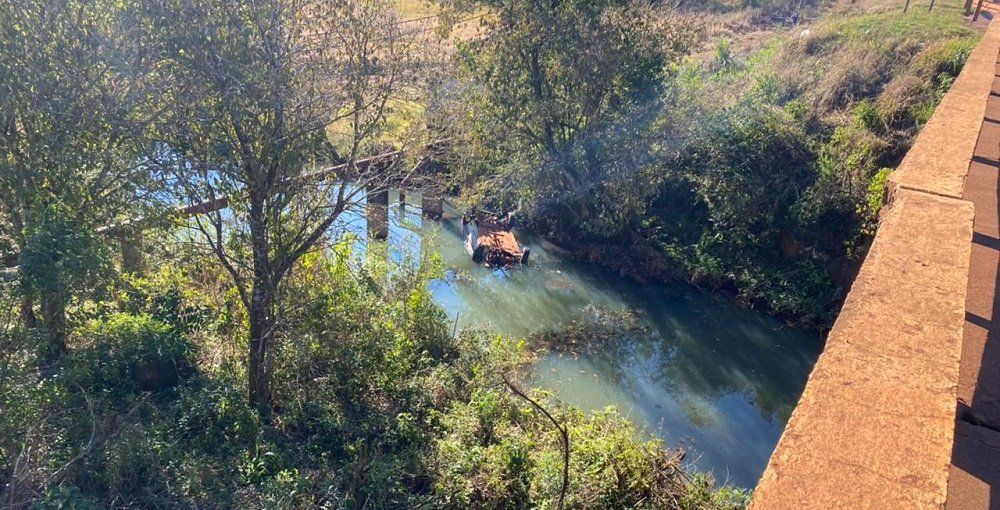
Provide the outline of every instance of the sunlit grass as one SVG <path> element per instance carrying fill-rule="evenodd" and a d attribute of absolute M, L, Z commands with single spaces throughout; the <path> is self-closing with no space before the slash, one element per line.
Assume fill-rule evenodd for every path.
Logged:
<path fill-rule="evenodd" d="M 401 20 L 410 20 L 424 17 L 438 15 L 441 11 L 441 7 L 439 3 L 433 1 L 421 0 L 395 0 L 394 7 Z"/>

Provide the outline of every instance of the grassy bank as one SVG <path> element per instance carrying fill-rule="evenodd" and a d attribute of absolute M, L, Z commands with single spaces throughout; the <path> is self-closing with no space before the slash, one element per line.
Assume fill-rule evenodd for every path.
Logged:
<path fill-rule="evenodd" d="M 731 288 L 745 301 L 794 320 L 802 320 L 822 326 L 830 324 L 875 231 L 885 177 L 902 158 L 921 126 L 926 122 L 958 73 L 979 37 L 961 19 L 961 2 L 943 2 L 932 12 L 916 8 L 905 14 L 891 4 L 857 4 L 827 11 L 815 23 L 777 35 L 764 47 L 743 55 L 721 43 L 707 62 L 687 63 L 703 72 L 684 70 L 705 80 L 699 84 L 681 80 L 681 86 L 693 86 L 696 90 L 685 94 L 723 98 L 723 108 L 708 104 L 695 109 L 715 125 L 696 134 L 741 151 L 695 142 L 680 149 L 701 156 L 685 165 L 695 185 L 680 188 L 700 195 L 704 216 L 676 225 L 676 209 L 653 210 L 653 243 L 658 253 L 667 254 L 668 265 L 686 268 L 681 274 L 702 286 Z M 693 227 L 702 233 L 696 240 L 682 231 Z M 738 226 L 739 239 L 724 239 Z M 754 117 L 752 132 L 740 126 Z M 750 177 L 746 188 L 733 181 Z M 732 211 L 725 202 L 744 204 Z M 674 104 L 687 108 L 683 98 Z M 669 188 L 663 195 L 674 200 Z"/>

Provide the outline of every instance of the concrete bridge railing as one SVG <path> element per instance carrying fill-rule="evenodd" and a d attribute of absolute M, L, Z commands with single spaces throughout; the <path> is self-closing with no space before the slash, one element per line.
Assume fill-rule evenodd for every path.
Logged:
<path fill-rule="evenodd" d="M 939 509 L 945 505 L 954 434 L 956 403 L 974 213 L 972 204 L 961 197 L 995 75 L 1000 47 L 1000 24 L 992 24 L 910 151 L 890 179 L 889 199 L 873 244 L 797 406 L 759 484 L 750 507 L 755 510 L 816 509 Z"/>

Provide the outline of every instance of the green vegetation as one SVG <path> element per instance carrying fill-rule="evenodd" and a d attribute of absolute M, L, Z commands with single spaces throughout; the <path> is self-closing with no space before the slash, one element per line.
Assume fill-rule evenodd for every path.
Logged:
<path fill-rule="evenodd" d="M 453 337 L 451 327 L 425 287 L 436 263 L 425 259 L 422 270 L 388 267 L 374 259 L 360 267 L 344 245 L 326 255 L 310 254 L 287 283 L 280 345 L 275 360 L 273 410 L 265 415 L 248 404 L 239 380 L 245 370 L 239 347 L 247 324 L 233 295 L 222 272 L 192 269 L 211 266 L 210 260 L 192 260 L 187 272 L 166 266 L 144 277 L 111 278 L 80 299 L 70 308 L 69 354 L 52 366 L 41 365 L 31 333 L 8 322 L 2 330 L 3 370 L 0 374 L 0 460 L 5 505 L 35 501 L 38 508 L 169 507 L 312 508 L 554 508 L 561 488 L 562 449 L 558 433 L 547 419 L 506 387 L 500 374 L 513 374 L 530 356 L 524 345 L 470 331 Z M 573 450 L 567 508 L 649 508 L 732 509 L 746 504 L 746 492 L 714 489 L 706 478 L 686 476 L 675 454 L 646 438 L 614 410 L 587 417 L 537 390 L 529 392 L 567 427 Z M 12 307 L 11 289 L 5 289 L 4 310 Z"/>
<path fill-rule="evenodd" d="M 950 5 L 908 14 L 853 7 L 830 11 L 806 32 L 783 33 L 750 50 L 736 37 L 712 37 L 707 55 L 692 56 L 707 41 L 669 8 L 635 0 L 490 0 L 427 5 L 410 2 L 291 0 L 11 0 L 0 3 L 0 253 L 8 266 L 0 278 L 0 502 L 4 508 L 541 508 L 721 510 L 744 508 L 750 495 L 689 472 L 680 457 L 612 409 L 589 415 L 562 404 L 552 394 L 512 383 L 537 348 L 553 347 L 555 332 L 531 345 L 480 331 L 455 331 L 427 288 L 441 268 L 432 254 L 411 263 L 389 264 L 385 247 L 370 243 L 363 259 L 336 228 L 343 215 L 411 175 L 427 141 L 449 139 L 451 180 L 434 184 L 459 189 L 473 202 L 521 212 L 533 229 L 589 258 L 641 278 L 677 279 L 713 290 L 731 290 L 748 303 L 821 326 L 832 321 L 842 291 L 874 232 L 888 173 L 955 78 L 976 39 Z M 442 13 L 441 30 L 466 12 L 483 13 L 444 62 L 419 53 L 427 31 L 412 37 L 393 9 L 409 14 Z M 758 17 L 790 8 L 785 2 L 753 1 L 680 7 L 732 14 L 748 6 Z M 627 318 L 606 317 L 594 330 L 565 330 L 580 337 L 562 348 L 582 348 L 599 333 L 630 327 Z M 391 146 L 412 157 L 363 163 Z M 142 237 L 150 238 L 144 261 L 134 250 Z"/>
<path fill-rule="evenodd" d="M 711 290 L 733 292 L 744 302 L 786 318 L 819 326 L 829 326 L 873 235 L 886 174 L 879 169 L 894 167 L 961 69 L 978 36 L 963 24 L 958 3 L 947 2 L 929 13 L 921 9 L 902 15 L 895 6 L 859 4 L 826 11 L 814 25 L 777 34 L 765 45 L 742 52 L 730 38 L 715 39 L 704 57 L 677 58 L 698 43 L 682 25 L 661 19 L 662 13 L 635 11 L 622 22 L 615 15 L 623 9 L 640 9 L 629 2 L 587 3 L 602 24 L 588 24 L 587 37 L 616 39 L 622 31 L 644 25 L 615 45 L 580 39 L 572 22 L 558 18 L 569 3 L 553 8 L 513 0 L 490 5 L 501 14 L 484 39 L 471 42 L 459 60 L 465 72 L 462 118 L 453 123 L 462 146 L 476 157 L 461 159 L 468 200 L 521 211 L 533 228 L 588 258 L 640 278 L 682 280 Z M 537 23 L 503 24 L 505 18 L 519 19 L 527 5 Z M 668 28 L 650 29 L 655 23 L 666 23 Z M 535 41 L 554 41 L 540 47 Z"/>
<path fill-rule="evenodd" d="M 732 509 L 745 507 L 749 494 L 688 473 L 680 457 L 611 409 L 590 417 L 539 390 L 519 388 L 514 381 L 532 355 L 525 343 L 474 331 L 456 332 L 428 290 L 428 281 L 441 271 L 433 256 L 403 264 L 387 263 L 386 248 L 371 240 L 365 259 L 354 255 L 335 226 L 342 215 L 406 176 L 412 159 L 364 165 L 361 159 L 384 151 L 387 140 L 404 146 L 424 112 L 423 104 L 399 101 L 426 81 L 389 3 L 196 0 L 86 1 L 16 0 L 0 4 L 0 243 L 8 269 L 0 279 L 0 503 L 5 508 L 616 508 Z M 618 77 L 645 88 L 662 62 L 650 46 L 608 57 L 640 61 Z M 580 97 L 617 103 L 634 94 L 621 86 Z M 326 161 L 344 164 L 313 174 Z M 630 6 L 611 25 L 628 20 Z"/>

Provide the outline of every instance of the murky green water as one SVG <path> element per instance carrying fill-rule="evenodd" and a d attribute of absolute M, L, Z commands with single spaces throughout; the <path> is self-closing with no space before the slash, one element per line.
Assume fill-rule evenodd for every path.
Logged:
<path fill-rule="evenodd" d="M 529 374 L 534 385 L 554 390 L 563 401 L 590 411 L 615 405 L 623 414 L 664 439 L 668 445 L 683 445 L 689 452 L 687 459 L 701 470 L 712 471 L 719 480 L 750 488 L 755 486 L 799 396 L 821 348 L 817 333 L 784 329 L 775 321 L 682 286 L 638 284 L 597 267 L 568 260 L 546 243 L 521 231 L 518 239 L 532 249 L 530 266 L 507 271 L 493 270 L 473 264 L 463 247 L 459 221 L 453 209 L 446 207 L 446 219 L 439 223 L 420 218 L 419 195 L 407 194 L 407 201 L 417 205 L 399 206 L 398 193 L 390 193 L 389 251 L 397 260 L 429 248 L 440 252 L 448 269 L 444 278 L 432 282 L 433 295 L 460 327 L 485 326 L 509 337 L 520 337 L 543 330 L 558 330 L 573 321 L 592 320 L 595 314 L 620 312 L 642 327 L 642 331 L 592 344 L 577 354 L 551 352 L 543 356 Z M 363 239 L 365 220 L 360 216 L 348 223 Z"/>

